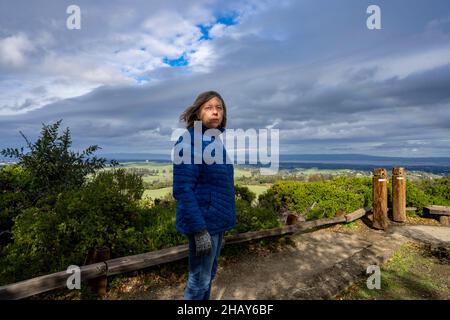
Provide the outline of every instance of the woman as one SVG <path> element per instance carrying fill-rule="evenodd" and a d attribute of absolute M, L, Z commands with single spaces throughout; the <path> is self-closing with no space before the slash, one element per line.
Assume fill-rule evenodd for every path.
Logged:
<path fill-rule="evenodd" d="M 216 134 L 212 135 L 208 129 L 217 129 L 221 135 L 225 129 L 227 118 L 225 102 L 217 92 L 209 91 L 200 94 L 196 99 L 193 105 L 186 109 L 180 117 L 180 121 L 185 121 L 190 137 L 189 145 L 191 154 L 190 163 L 173 164 L 173 195 L 177 202 L 176 215 L 176 227 L 178 231 L 185 234 L 189 241 L 189 270 L 188 279 L 184 294 L 185 300 L 209 300 L 211 291 L 211 285 L 216 273 L 225 231 L 233 228 L 236 223 L 234 180 L 233 165 L 226 161 L 226 152 L 223 144 L 219 144 L 222 150 L 223 158 L 219 161 L 209 164 L 203 157 L 200 163 L 194 162 L 194 158 L 199 156 L 199 149 L 194 147 L 195 135 L 201 134 L 202 147 L 200 156 L 202 156 L 206 146 L 215 140 Z M 181 136 L 175 145 L 183 141 Z M 211 156 L 215 156 L 212 151 Z"/>

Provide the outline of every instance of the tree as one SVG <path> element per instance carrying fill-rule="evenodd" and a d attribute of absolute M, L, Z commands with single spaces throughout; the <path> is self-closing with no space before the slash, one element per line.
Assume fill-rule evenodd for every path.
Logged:
<path fill-rule="evenodd" d="M 241 199 L 251 204 L 254 199 L 256 198 L 256 194 L 251 191 L 248 187 L 244 186 L 235 185 L 234 187 L 235 189 L 235 194 L 237 199 Z"/>
<path fill-rule="evenodd" d="M 19 165 L 9 165 L 0 169 L 0 248 L 11 241 L 11 228 L 14 223 L 14 219 L 20 212 L 24 208 L 29 206 L 28 201 L 23 191 L 27 189 L 28 177 L 24 170 Z"/>
<path fill-rule="evenodd" d="M 23 147 L 19 149 L 15 148 L 9 148 L 3 149 L 0 153 L 4 156 L 18 159 L 18 165 L 22 167 L 28 174 L 30 181 L 27 195 L 32 204 L 36 204 L 39 200 L 58 193 L 70 188 L 78 187 L 82 185 L 87 175 L 92 174 L 97 170 L 105 167 L 107 161 L 105 158 L 89 157 L 100 148 L 96 145 L 90 146 L 81 152 L 76 152 L 69 150 L 72 144 L 70 132 L 68 127 L 59 137 L 58 132 L 62 119 L 51 125 L 43 125 L 40 137 L 32 144 L 22 132 L 19 132 L 25 140 L 29 151 L 25 153 Z M 109 164 L 116 167 L 118 161 L 112 160 Z"/>

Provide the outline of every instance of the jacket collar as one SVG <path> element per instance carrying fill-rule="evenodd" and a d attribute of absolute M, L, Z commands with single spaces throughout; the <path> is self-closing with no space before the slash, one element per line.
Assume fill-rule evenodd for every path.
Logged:
<path fill-rule="evenodd" d="M 206 131 L 211 128 L 206 127 L 202 122 L 202 130 L 201 134 L 203 138 L 205 136 L 210 136 L 214 138 L 214 136 L 207 133 L 206 132 Z M 187 129 L 190 133 L 192 136 L 195 132 L 195 127 L 191 127 Z M 215 128 L 220 131 L 220 133 L 219 135 L 223 133 L 226 129 L 223 127 L 218 127 L 220 128 Z"/>
<path fill-rule="evenodd" d="M 207 127 L 202 123 L 202 134 L 204 134 L 206 130 L 211 129 Z M 217 128 L 215 129 L 217 129 L 222 133 L 224 132 L 225 128 L 221 127 Z"/>

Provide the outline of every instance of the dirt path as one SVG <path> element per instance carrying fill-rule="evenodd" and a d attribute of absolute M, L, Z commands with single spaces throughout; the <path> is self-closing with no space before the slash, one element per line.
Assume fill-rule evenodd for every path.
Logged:
<path fill-rule="evenodd" d="M 450 227 L 409 225 L 401 226 L 394 225 L 386 232 L 369 229 L 353 234 L 325 229 L 306 234 L 290 235 L 293 246 L 287 246 L 282 251 L 273 253 L 265 257 L 258 255 L 247 255 L 235 262 L 224 267 L 219 264 L 219 269 L 212 288 L 212 299 L 324 299 L 329 298 L 337 294 L 365 276 L 367 267 L 375 264 L 379 265 L 383 263 L 404 243 L 411 240 L 442 245 L 450 245 Z M 172 286 L 152 287 L 143 295 L 135 299 L 183 299 L 184 283 Z"/>

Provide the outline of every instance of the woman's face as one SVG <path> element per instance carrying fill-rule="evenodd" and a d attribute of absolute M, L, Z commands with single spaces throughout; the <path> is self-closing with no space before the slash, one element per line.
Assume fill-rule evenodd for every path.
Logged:
<path fill-rule="evenodd" d="M 221 123 L 222 123 L 224 112 L 223 106 L 220 99 L 216 97 L 209 100 L 201 106 L 200 111 L 200 119 L 205 126 L 209 128 L 218 128 Z"/>

